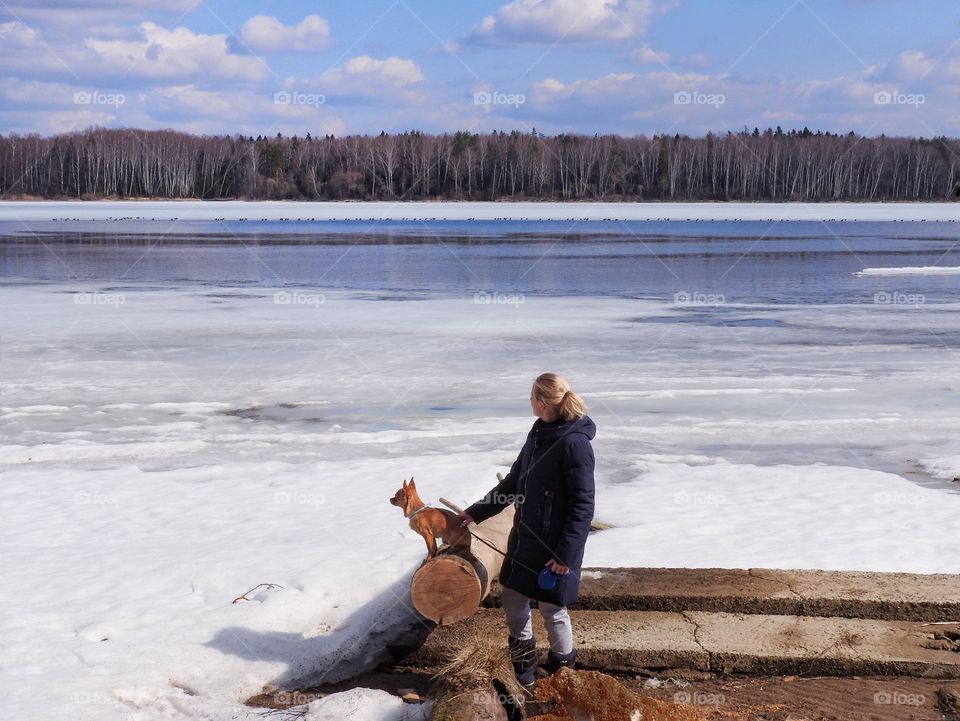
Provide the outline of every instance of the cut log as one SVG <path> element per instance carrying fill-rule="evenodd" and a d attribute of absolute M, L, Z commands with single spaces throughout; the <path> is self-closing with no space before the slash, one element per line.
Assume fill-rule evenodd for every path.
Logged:
<path fill-rule="evenodd" d="M 477 559 L 468 557 L 466 552 L 441 553 L 427 562 L 415 573 L 411 583 L 411 600 L 414 607 L 422 616 L 441 625 L 447 625 L 468 617 L 476 611 L 484 597 L 483 588 L 488 572 Z"/>
<path fill-rule="evenodd" d="M 469 617 L 475 613 L 490 591 L 491 583 L 499 576 L 508 537 L 513 524 L 515 508 L 511 506 L 480 524 L 471 524 L 469 528 L 472 535 L 469 551 L 442 547 L 437 556 L 429 560 L 415 573 L 411 582 L 411 600 L 414 607 L 422 616 L 440 625 L 448 625 Z"/>

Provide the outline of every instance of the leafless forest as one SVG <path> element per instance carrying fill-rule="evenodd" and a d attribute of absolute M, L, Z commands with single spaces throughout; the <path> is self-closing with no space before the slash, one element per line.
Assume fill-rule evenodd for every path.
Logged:
<path fill-rule="evenodd" d="M 49 137 L 12 135 L 0 136 L 0 193 L 4 197 L 83 198 L 117 197 L 292 199 L 400 199 L 689 200 L 816 201 L 825 200 L 942 200 L 960 197 L 960 140 L 874 137 L 804 131 L 756 130 L 694 138 L 685 136 L 545 135 L 535 133 L 446 134 L 432 135 L 416 132 L 380 136 L 302 137 L 196 136 L 179 132 L 99 128 Z"/>

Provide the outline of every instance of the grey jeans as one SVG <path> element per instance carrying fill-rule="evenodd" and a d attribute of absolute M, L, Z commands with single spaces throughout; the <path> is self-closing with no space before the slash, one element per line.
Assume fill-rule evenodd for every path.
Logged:
<path fill-rule="evenodd" d="M 558 654 L 570 654 L 573 650 L 572 626 L 567 608 L 540 601 L 538 604 L 546 629 L 551 651 Z M 509 588 L 502 588 L 501 600 L 510 635 L 522 639 L 533 638 L 530 602 L 529 598 Z"/>

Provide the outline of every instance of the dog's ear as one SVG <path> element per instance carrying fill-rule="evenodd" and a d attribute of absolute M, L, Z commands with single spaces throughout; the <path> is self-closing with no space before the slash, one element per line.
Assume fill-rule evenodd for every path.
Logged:
<path fill-rule="evenodd" d="M 413 476 L 412 475 L 410 481 L 409 485 L 411 488 L 415 488 L 416 487 L 415 484 Z"/>
<path fill-rule="evenodd" d="M 402 484 L 402 488 L 405 489 L 408 487 L 408 483 L 406 479 L 404 479 Z"/>

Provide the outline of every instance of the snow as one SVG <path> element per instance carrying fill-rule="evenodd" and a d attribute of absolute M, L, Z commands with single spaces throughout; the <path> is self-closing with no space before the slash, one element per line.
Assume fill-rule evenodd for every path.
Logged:
<path fill-rule="evenodd" d="M 429 716 L 427 707 L 418 705 L 406 705 L 400 699 L 385 692 L 367 689 L 355 689 L 320 699 L 310 703 L 304 721 L 342 721 L 346 719 L 363 719 L 367 721 L 426 721 Z"/>
<path fill-rule="evenodd" d="M 908 221 L 960 221 L 960 203 L 746 203 L 724 202 L 705 203 L 499 202 L 307 202 L 283 201 L 0 201 L 0 222 L 63 220 L 153 219 L 158 220 L 351 220 L 486 220 L 497 219 L 520 220 L 616 220 L 633 221 L 656 220 Z"/>
<path fill-rule="evenodd" d="M 809 568 L 960 573 L 960 488 L 949 479 L 960 469 L 960 418 L 955 401 L 960 369 L 949 346 L 911 341 L 916 328 L 942 338 L 960 332 L 959 305 L 744 306 L 749 317 L 778 321 L 776 327 L 640 323 L 636 319 L 708 313 L 650 299 L 529 297 L 518 308 L 475 304 L 471 295 L 369 300 L 367 295 L 327 289 L 323 306 L 277 304 L 265 289 L 150 286 L 124 288 L 122 305 L 76 304 L 75 294 L 105 292 L 94 282 L 0 285 L 4 385 L 0 415 L 0 572 L 8 584 L 0 630 L 0 719 L 262 719 L 262 713 L 241 703 L 267 686 L 294 687 L 297 680 L 346 678 L 382 658 L 387 639 L 418 622 L 409 608 L 408 585 L 425 545 L 387 499 L 413 474 L 427 502 L 442 496 L 464 505 L 480 497 L 514 458 L 530 422 L 526 400 L 531 378 L 549 368 L 567 374 L 583 393 L 598 424 L 598 519 L 615 526 L 590 538 L 586 565 Z M 377 691 L 357 690 L 311 702 L 306 719 L 416 719 L 421 712 Z"/>
<path fill-rule="evenodd" d="M 759 466 L 718 461 L 707 465 L 652 462 L 641 479 L 607 488 L 598 498 L 598 516 L 615 527 L 590 539 L 589 564 L 597 566 L 618 566 L 629 548 L 630 565 L 680 567 L 689 566 L 691 557 L 697 557 L 697 566 L 724 568 L 834 568 L 840 546 L 846 570 L 910 570 L 923 573 L 957 570 L 957 564 L 939 555 L 955 552 L 942 544 L 933 529 L 958 529 L 958 502 L 941 503 L 944 494 L 941 489 L 926 488 L 892 474 L 817 464 L 801 466 Z M 779 528 L 763 543 L 756 542 L 758 520 L 766 524 L 778 518 Z M 650 519 L 673 519 L 674 531 Z M 643 503 L 635 503 L 642 492 Z"/>
<path fill-rule="evenodd" d="M 925 267 L 873 268 L 867 268 L 855 274 L 858 276 L 901 276 L 924 275 L 953 275 L 960 274 L 960 267 L 925 266 Z"/>

